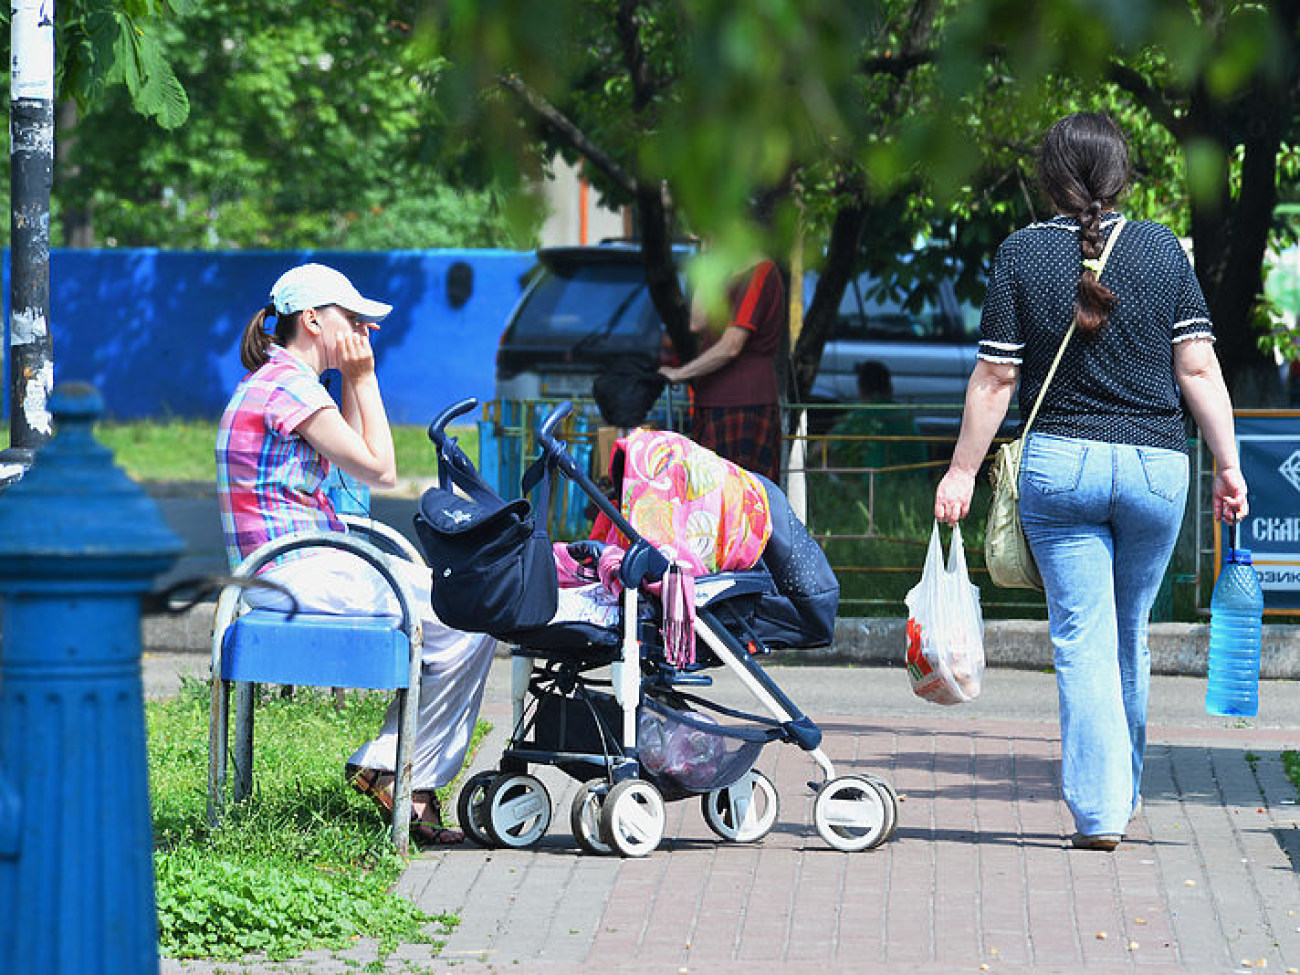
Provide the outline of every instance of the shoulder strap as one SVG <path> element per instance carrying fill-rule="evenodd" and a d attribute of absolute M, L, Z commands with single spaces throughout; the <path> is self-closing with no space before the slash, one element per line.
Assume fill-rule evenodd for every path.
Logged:
<path fill-rule="evenodd" d="M 539 488 L 534 509 L 535 514 L 535 523 L 534 536 L 547 536 L 552 479 L 557 465 L 555 459 L 544 453 L 526 469 L 521 481 L 521 493 L 524 498 L 528 498 L 535 488 Z"/>
<path fill-rule="evenodd" d="M 1075 329 L 1075 322 L 1073 318 L 1058 350 L 1022 432 L 1021 437 L 1027 436 L 1064 353 L 1067 345 Z M 1095 274 L 1099 279 L 1113 250 L 1116 241 L 1127 219 L 1121 216 L 1110 234 L 1099 259 Z"/>

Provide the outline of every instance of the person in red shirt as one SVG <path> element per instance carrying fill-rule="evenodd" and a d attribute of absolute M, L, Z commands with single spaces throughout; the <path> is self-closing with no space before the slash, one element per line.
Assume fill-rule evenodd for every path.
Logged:
<path fill-rule="evenodd" d="M 778 385 L 775 362 L 788 330 L 788 311 L 782 274 L 771 260 L 763 259 L 733 281 L 728 291 L 730 318 L 720 333 L 711 332 L 706 316 L 693 310 L 691 328 L 697 335 L 709 335 L 699 355 L 681 366 L 662 366 L 659 371 L 672 383 L 690 381 L 695 392 L 691 439 L 744 468 L 779 482 L 782 434 Z"/>

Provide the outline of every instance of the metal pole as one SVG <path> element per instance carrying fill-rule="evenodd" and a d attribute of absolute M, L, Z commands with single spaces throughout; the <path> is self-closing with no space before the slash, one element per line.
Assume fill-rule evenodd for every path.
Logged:
<path fill-rule="evenodd" d="M 30 466 L 32 452 L 50 438 L 52 428 L 47 403 L 53 384 L 52 348 L 49 330 L 49 220 L 54 148 L 54 0 L 11 0 L 11 270 L 9 358 L 10 450 L 0 457 L 0 482 L 12 465 Z"/>

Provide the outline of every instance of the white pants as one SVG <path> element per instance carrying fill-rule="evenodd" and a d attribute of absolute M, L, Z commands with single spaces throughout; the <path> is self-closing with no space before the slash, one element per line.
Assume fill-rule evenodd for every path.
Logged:
<path fill-rule="evenodd" d="M 472 736 L 497 640 L 489 636 L 462 632 L 446 626 L 434 615 L 430 597 L 431 575 L 428 569 L 399 558 L 385 556 L 387 566 L 407 590 L 423 624 L 422 668 L 413 763 L 413 789 L 432 790 L 452 780 L 461 767 Z M 372 566 L 343 551 L 327 551 L 285 561 L 260 576 L 293 592 L 302 612 L 350 615 L 400 616 L 400 607 L 388 584 Z M 359 748 L 348 760 L 349 764 L 388 771 L 395 770 L 399 711 L 395 699 L 388 709 L 378 737 Z M 256 607 L 288 609 L 284 596 L 267 589 L 247 589 L 245 600 Z"/>

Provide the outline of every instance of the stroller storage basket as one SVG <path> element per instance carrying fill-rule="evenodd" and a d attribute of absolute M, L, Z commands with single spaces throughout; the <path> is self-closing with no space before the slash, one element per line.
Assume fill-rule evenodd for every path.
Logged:
<path fill-rule="evenodd" d="M 612 752 L 618 739 L 618 730 L 621 726 L 621 710 L 611 694 L 585 688 L 582 693 L 568 696 L 553 688 L 536 688 L 537 708 L 531 731 L 532 746 L 547 751 L 600 755 Z"/>
<path fill-rule="evenodd" d="M 638 716 L 638 757 L 648 777 L 663 789 L 666 799 L 676 795 L 708 792 L 730 786 L 752 769 L 763 747 L 773 736 L 766 730 L 721 725 L 701 712 L 680 710 L 648 696 L 643 699 Z"/>
<path fill-rule="evenodd" d="M 763 747 L 778 734 L 768 729 L 722 726 L 702 712 L 678 709 L 646 695 L 637 713 L 637 755 L 646 778 L 658 785 L 669 800 L 729 787 L 753 767 Z M 580 781 L 601 774 L 608 759 L 619 756 L 617 732 L 621 724 L 621 709 L 612 695 L 586 688 L 575 696 L 543 690 L 536 695 L 537 707 L 526 746 L 565 755 L 556 765 Z M 592 756 L 592 761 L 581 760 L 581 755 Z"/>

